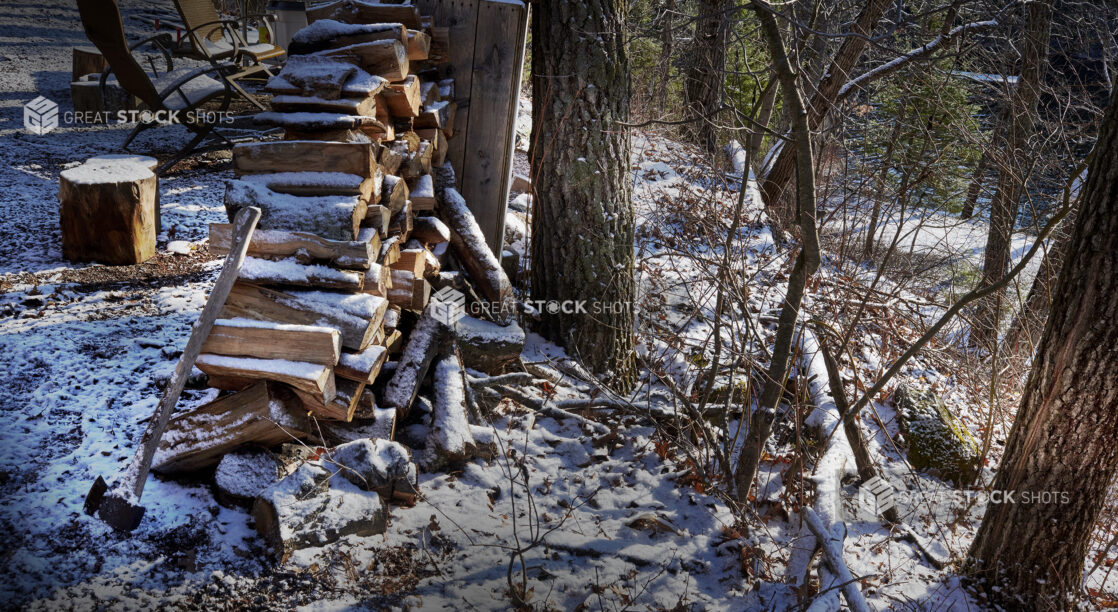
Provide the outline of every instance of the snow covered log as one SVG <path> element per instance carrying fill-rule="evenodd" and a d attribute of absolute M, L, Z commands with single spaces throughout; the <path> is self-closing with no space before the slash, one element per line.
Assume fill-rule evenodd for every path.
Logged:
<path fill-rule="evenodd" d="M 372 178 L 377 167 L 371 143 L 354 143 L 288 140 L 280 141 L 236 144 L 233 149 L 233 163 L 235 175 L 290 172 L 324 172 L 352 174 L 365 178 Z"/>
<path fill-rule="evenodd" d="M 411 231 L 412 227 L 413 214 L 410 200 L 405 203 L 402 209 L 392 214 L 389 224 L 388 235 L 393 236 L 399 236 L 401 240 L 406 241 Z"/>
<path fill-rule="evenodd" d="M 444 323 L 436 319 L 433 306 L 428 306 L 412 331 L 392 378 L 385 387 L 383 397 L 385 405 L 397 409 L 400 418 L 405 418 L 431 363 L 444 347 L 448 338 L 449 330 Z"/>
<path fill-rule="evenodd" d="M 340 268 L 359 270 L 368 270 L 379 254 L 381 239 L 377 233 L 359 236 L 362 240 L 349 241 L 329 240 L 307 232 L 276 230 L 257 230 L 253 234 L 247 255 L 259 258 L 277 258 L 294 257 L 300 264 L 308 264 L 316 260 L 328 262 Z M 232 224 L 210 224 L 209 241 L 211 252 L 220 255 L 227 253 L 231 245 Z"/>
<path fill-rule="evenodd" d="M 419 115 L 421 104 L 419 79 L 414 75 L 409 75 L 399 83 L 391 83 L 380 95 L 392 116 L 397 118 L 414 117 Z"/>
<path fill-rule="evenodd" d="M 307 547 L 327 545 L 349 535 L 363 537 L 383 533 L 386 528 L 386 516 L 383 503 L 376 493 L 363 490 L 343 478 L 332 476 L 332 471 L 316 463 L 305 463 L 284 479 L 261 492 L 252 508 L 257 530 L 272 548 L 277 561 L 284 563 L 294 551 Z"/>
<path fill-rule="evenodd" d="M 436 202 L 433 178 L 429 173 L 412 180 L 409 184 L 410 199 L 413 206 L 413 210 L 424 211 L 433 211 L 436 207 Z"/>
<path fill-rule="evenodd" d="M 406 310 L 421 311 L 425 309 L 430 300 L 431 290 L 430 284 L 423 276 L 418 276 L 407 270 L 391 270 L 391 285 L 388 291 L 388 299 L 390 303 Z"/>
<path fill-rule="evenodd" d="M 481 229 L 461 194 L 455 188 L 447 188 L 440 202 L 440 214 L 452 231 L 450 243 L 456 257 L 472 280 L 482 297 L 488 301 L 487 313 L 496 323 L 507 324 L 515 312 L 516 306 L 511 284 L 498 259 L 489 248 Z"/>
<path fill-rule="evenodd" d="M 428 141 L 421 141 L 418 148 L 407 155 L 399 169 L 399 175 L 406 179 L 418 178 L 424 175 L 431 173 L 432 164 L 433 148 Z"/>
<path fill-rule="evenodd" d="M 336 113 L 352 115 L 376 116 L 376 97 L 371 95 L 359 97 L 355 96 L 350 97 L 326 98 L 319 96 L 313 96 L 281 94 L 274 96 L 271 101 L 271 108 L 276 111 L 291 113 L 300 112 L 323 113 Z"/>
<path fill-rule="evenodd" d="M 469 316 L 464 316 L 456 322 L 455 328 L 462 359 L 466 367 L 491 374 L 499 373 L 520 357 L 526 338 L 524 330 L 514 321 L 507 326 L 503 326 Z"/>
<path fill-rule="evenodd" d="M 344 23 L 329 19 L 320 19 L 296 32 L 288 49 L 289 56 L 305 55 L 328 49 L 381 40 L 393 40 L 403 43 L 408 41 L 407 30 L 403 25 L 396 23 Z"/>
<path fill-rule="evenodd" d="M 224 202 L 229 219 L 233 219 L 238 211 L 245 207 L 257 207 L 262 210 L 258 229 L 294 231 L 310 233 L 328 240 L 353 241 L 357 238 L 360 225 L 367 212 L 367 203 L 358 196 L 295 196 L 276 192 L 255 182 L 234 179 L 227 183 Z"/>
<path fill-rule="evenodd" d="M 217 320 L 202 346 L 201 352 L 229 356 L 244 356 L 262 359 L 285 359 L 331 366 L 338 364 L 341 354 L 340 331 L 330 327 L 285 324 L 240 318 Z"/>
<path fill-rule="evenodd" d="M 335 378 L 335 392 L 331 400 L 324 400 L 320 394 L 314 393 L 308 393 L 302 389 L 294 388 L 294 392 L 303 403 L 303 408 L 307 411 L 314 413 L 317 418 L 329 420 L 348 422 L 352 419 L 366 385 L 365 383 Z"/>
<path fill-rule="evenodd" d="M 370 344 L 380 326 L 388 301 L 375 295 L 352 296 L 306 291 L 282 291 L 242 282 L 234 284 L 220 315 L 224 318 L 242 317 L 252 319 L 304 325 L 325 325 L 340 330 L 342 346 L 354 350 L 362 350 Z"/>
<path fill-rule="evenodd" d="M 413 219 L 413 224 L 411 237 L 422 243 L 430 245 L 443 243 L 450 241 L 450 229 L 439 218 L 432 216 L 418 216 Z"/>
<path fill-rule="evenodd" d="M 369 384 L 373 383 L 387 359 L 388 351 L 384 346 L 372 345 L 362 351 L 356 352 L 347 351 L 342 353 L 335 369 L 335 377 Z"/>
<path fill-rule="evenodd" d="M 143 262 L 155 255 L 156 239 L 158 181 L 155 174 L 145 165 L 128 162 L 100 162 L 85 164 L 61 171 L 58 192 L 63 257 L 71 261 L 93 261 L 113 265 L 129 265 Z"/>
<path fill-rule="evenodd" d="M 448 466 L 459 465 L 472 458 L 476 453 L 476 445 L 469 425 L 466 400 L 465 375 L 458 355 L 452 352 L 439 358 L 435 366 L 434 380 L 435 396 L 432 424 L 426 442 L 424 466 L 432 470 Z"/>
<path fill-rule="evenodd" d="M 387 298 L 389 289 L 391 286 L 390 267 L 378 264 L 372 264 L 370 268 L 365 274 L 365 278 L 363 291 L 368 294 Z"/>
<path fill-rule="evenodd" d="M 407 37 L 407 56 L 410 61 L 420 61 L 427 60 L 429 56 L 431 41 L 431 37 L 426 33 L 422 31 L 412 30 L 408 30 Z"/>
<path fill-rule="evenodd" d="M 391 174 L 387 174 L 384 179 L 381 194 L 381 204 L 387 207 L 391 212 L 397 212 L 403 209 L 410 196 L 406 182 L 401 178 Z M 400 157 L 401 163 L 404 157 Z"/>
<path fill-rule="evenodd" d="M 366 439 L 357 440 L 339 445 L 329 451 L 327 460 L 340 468 L 339 474 L 362 489 L 376 492 L 386 499 L 391 499 L 393 490 L 398 487 L 409 492 L 414 490 L 414 484 L 409 481 L 416 472 L 412 464 L 410 452 L 403 444 L 382 439 Z"/>
<path fill-rule="evenodd" d="M 208 375 L 245 379 L 271 380 L 289 385 L 296 391 L 326 404 L 333 399 L 336 393 L 335 381 L 332 368 L 318 364 L 290 361 L 282 359 L 260 359 L 245 357 L 234 357 L 202 353 L 195 362 L 197 368 Z"/>
<path fill-rule="evenodd" d="M 340 0 L 329 4 L 323 4 L 308 8 L 306 12 L 308 23 L 312 25 L 317 21 L 327 19 L 349 24 L 380 23 L 398 23 L 410 29 L 421 29 L 422 25 L 418 8 L 410 3 L 406 5 L 374 2 L 366 0 Z"/>
<path fill-rule="evenodd" d="M 409 72 L 409 66 L 408 51 L 406 45 L 396 40 L 379 40 L 370 42 L 366 42 L 320 51 L 316 55 L 335 58 L 343 58 L 355 57 L 363 69 L 372 75 L 379 76 L 391 82 L 396 82 L 405 80 Z"/>
<path fill-rule="evenodd" d="M 247 444 L 270 446 L 295 439 L 311 438 L 311 429 L 300 403 L 291 391 L 278 384 L 260 381 L 242 391 L 220 397 L 195 409 L 175 415 L 169 422 L 153 460 L 153 471 L 165 475 L 189 472 L 216 465 L 224 454 Z"/>
<path fill-rule="evenodd" d="M 832 588 L 839 585 L 850 609 L 856 612 L 869 612 L 870 608 L 858 588 L 858 583 L 853 577 L 843 560 L 842 553 L 842 546 L 843 538 L 832 534 L 827 528 L 817 514 L 810 507 L 803 507 L 803 516 L 805 523 L 820 542 L 824 558 L 835 574 L 837 585 L 822 584 L 821 588 Z"/>
<path fill-rule="evenodd" d="M 302 134 L 313 132 L 319 132 L 345 130 L 355 130 L 367 127 L 382 126 L 375 116 L 361 115 L 355 115 L 333 112 L 283 112 L 269 111 L 256 114 L 252 119 L 256 124 L 283 128 L 289 130 L 288 140 L 305 141 L 289 137 L 292 132 Z"/>
<path fill-rule="evenodd" d="M 362 291 L 365 274 L 359 271 L 339 270 L 327 266 L 312 264 L 303 265 L 293 258 L 276 261 L 247 256 L 238 276 L 240 280 L 263 285 L 278 285 Z"/>
<path fill-rule="evenodd" d="M 260 493 L 280 480 L 286 473 L 282 462 L 271 452 L 262 448 L 246 448 L 224 455 L 218 465 L 214 475 L 215 496 L 219 502 L 229 505 L 238 505 L 249 506 Z"/>
<path fill-rule="evenodd" d="M 378 76 L 371 75 L 357 66 L 347 58 L 334 58 L 316 55 L 293 55 L 289 56 L 280 73 L 266 83 L 265 90 L 276 95 L 311 95 L 327 98 L 337 98 L 343 96 L 365 96 L 378 94 L 387 84 L 387 80 Z"/>

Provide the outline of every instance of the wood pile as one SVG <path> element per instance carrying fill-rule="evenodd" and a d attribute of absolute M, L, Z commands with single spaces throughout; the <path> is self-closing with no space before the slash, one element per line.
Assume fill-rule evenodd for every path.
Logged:
<path fill-rule="evenodd" d="M 298 439 L 328 446 L 365 438 L 393 439 L 398 420 L 425 426 L 430 431 L 427 453 L 447 452 L 420 462 L 428 467 L 458 462 L 471 456 L 464 369 L 456 342 L 454 309 L 431 297 L 442 288 L 462 297 L 473 316 L 464 319 L 496 328 L 478 343 L 504 335 L 504 358 L 490 361 L 498 370 L 518 355 L 525 336 L 513 319 L 515 303 L 508 279 L 454 185 L 454 171 L 444 161 L 455 118 L 454 81 L 445 62 L 449 51 L 445 28 L 436 27 L 412 5 L 343 0 L 308 10 L 309 26 L 294 35 L 288 63 L 267 85 L 273 103 L 256 121 L 284 128 L 284 140 L 235 145 L 233 152 L 234 179 L 228 183 L 224 202 L 231 219 L 242 206 L 259 206 L 262 215 L 240 275 L 196 365 L 220 393 L 215 400 L 173 420 L 156 459 L 156 472 L 175 473 L 213 467 L 230 451 L 251 444 L 267 447 Z M 231 226 L 212 224 L 209 247 L 218 254 L 230 248 Z M 416 402 L 436 410 L 410 410 Z"/>

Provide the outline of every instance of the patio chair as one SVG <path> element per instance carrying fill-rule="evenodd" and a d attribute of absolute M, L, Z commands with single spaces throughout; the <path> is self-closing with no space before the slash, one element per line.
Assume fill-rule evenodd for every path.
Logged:
<path fill-rule="evenodd" d="M 175 52 L 181 56 L 210 61 L 230 60 L 238 66 L 237 70 L 224 76 L 225 80 L 244 98 L 263 110 L 268 110 L 263 104 L 250 96 L 236 81 L 262 72 L 270 77 L 274 75 L 264 61 L 279 58 L 285 54 L 285 49 L 274 44 L 265 42 L 249 44 L 242 34 L 243 23 L 249 19 L 260 19 L 269 32 L 269 40 L 275 40 L 275 33 L 272 24 L 276 16 L 267 14 L 242 16 L 241 20 L 223 19 L 219 16 L 212 0 L 175 0 L 174 4 L 187 30 Z"/>
<path fill-rule="evenodd" d="M 194 133 L 194 138 L 171 158 L 156 169 L 156 173 L 160 174 L 192 151 L 209 136 L 229 145 L 233 145 L 226 137 L 215 131 L 213 123 L 200 121 L 194 111 L 212 100 L 220 99 L 217 116 L 221 116 L 228 109 L 233 93 L 227 83 L 209 75 L 220 75 L 227 67 L 215 62 L 206 67 L 174 69 L 170 51 L 173 41 L 170 35 L 166 33 L 148 38 L 129 47 L 116 0 L 77 0 L 80 17 L 87 36 L 107 61 L 108 67 L 101 75 L 100 85 L 103 93 L 111 75 L 122 89 L 139 99 L 153 112 L 164 111 L 178 111 L 179 123 Z M 156 72 L 154 60 L 150 63 L 155 74 L 148 74 L 133 55 L 131 51 L 149 44 L 155 46 L 162 54 L 166 62 L 166 70 L 161 73 Z M 164 124 L 153 119 L 139 122 L 121 145 L 124 150 L 141 131 Z"/>

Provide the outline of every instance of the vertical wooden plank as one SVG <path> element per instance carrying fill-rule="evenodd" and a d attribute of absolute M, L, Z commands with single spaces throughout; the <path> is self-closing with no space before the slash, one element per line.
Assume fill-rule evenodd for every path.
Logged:
<path fill-rule="evenodd" d="M 518 107 L 519 91 L 528 8 L 522 3 L 505 0 L 482 0 L 479 7 L 474 50 L 473 74 L 470 92 L 471 120 L 467 127 L 460 190 L 482 229 L 490 248 L 499 256 L 502 247 L 504 222 L 513 150 L 515 112 Z"/>
<path fill-rule="evenodd" d="M 447 157 L 455 171 L 457 177 L 461 177 L 464 170 L 463 164 L 466 138 L 470 114 L 470 100 L 479 0 L 442 0 L 436 4 L 434 12 L 434 23 L 441 27 L 448 27 L 451 63 L 455 82 L 455 97 L 457 104 L 454 133 L 449 140 Z"/>

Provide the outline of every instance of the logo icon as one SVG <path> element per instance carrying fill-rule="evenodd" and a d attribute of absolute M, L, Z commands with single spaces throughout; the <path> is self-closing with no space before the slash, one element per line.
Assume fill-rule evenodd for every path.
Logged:
<path fill-rule="evenodd" d="M 58 104 L 40 95 L 24 106 L 24 126 L 30 133 L 40 135 L 48 133 L 58 127 Z"/>
<path fill-rule="evenodd" d="M 895 501 L 893 493 L 893 487 L 884 479 L 879 476 L 875 476 L 859 486 L 859 501 L 876 509 L 876 515 L 880 515 L 891 509 L 895 508 Z"/>
<path fill-rule="evenodd" d="M 464 309 L 466 301 L 465 295 L 449 286 L 438 291 L 430 297 L 433 304 L 433 314 L 436 319 L 448 326 L 453 327 L 464 315 Z"/>

